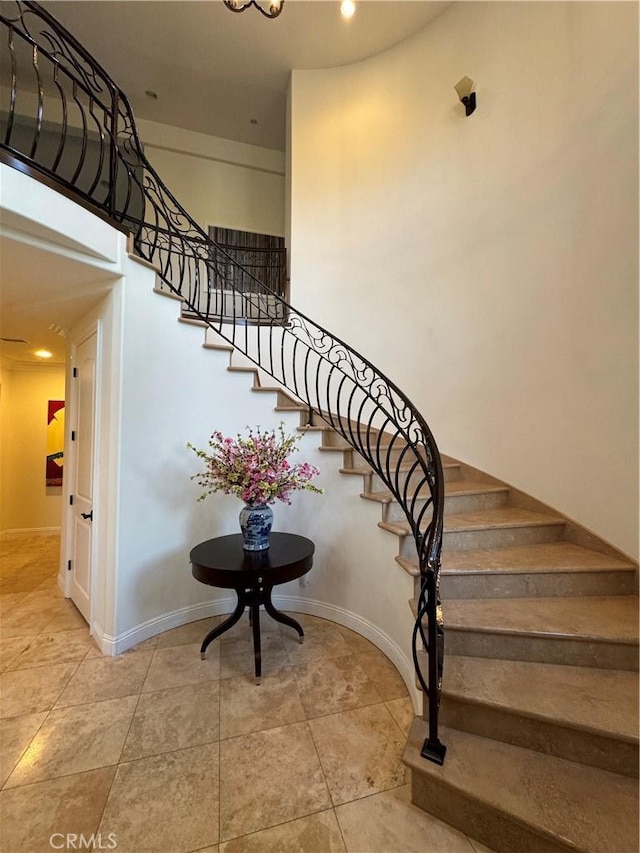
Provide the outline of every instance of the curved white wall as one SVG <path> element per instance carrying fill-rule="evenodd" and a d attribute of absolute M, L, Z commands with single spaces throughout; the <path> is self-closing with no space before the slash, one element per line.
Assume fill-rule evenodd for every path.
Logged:
<path fill-rule="evenodd" d="M 476 3 L 456 3 L 422 33 L 371 60 L 335 70 L 293 72 L 290 117 L 292 287 L 298 307 L 355 345 L 407 392 L 428 419 L 443 451 L 484 469 L 559 509 L 632 555 L 638 552 L 638 161 L 638 7 L 632 3 Z M 478 109 L 467 119 L 452 87 L 465 73 L 477 82 Z"/>
<path fill-rule="evenodd" d="M 252 374 L 226 371 L 229 353 L 202 348 L 204 329 L 178 322 L 179 302 L 153 294 L 155 271 L 125 254 L 126 237 L 48 188 L 2 166 L 2 206 L 10 209 L 20 202 L 25 229 L 36 239 L 45 225 L 47 239 L 62 252 L 68 242 L 104 257 L 101 264 L 114 278 L 108 293 L 69 331 L 69 343 L 78 342 L 94 325 L 99 327 L 98 382 L 100 401 L 96 426 L 96 475 L 94 495 L 94 572 L 92 580 L 92 632 L 105 653 L 120 653 L 138 642 L 177 625 L 234 609 L 235 594 L 205 586 L 193 580 L 188 559 L 190 549 L 202 539 L 238 531 L 239 500 L 218 494 L 198 504 L 199 487 L 189 479 L 201 466 L 186 442 L 203 448 L 214 428 L 232 435 L 250 425 L 275 428 L 283 419 L 290 433 L 299 425 L 299 414 L 275 411 L 276 394 L 251 393 Z M 273 597 L 277 607 L 324 616 L 364 634 L 388 655 L 401 672 L 419 708 L 409 646 L 413 619 L 407 601 L 413 594 L 413 580 L 394 561 L 398 539 L 378 529 L 380 506 L 359 499 L 363 480 L 340 475 L 341 454 L 319 452 L 317 433 L 305 434 L 297 459 L 310 461 L 321 469 L 320 483 L 326 490 L 325 496 L 297 493 L 291 506 L 276 505 L 274 529 L 308 535 L 316 544 L 313 569 L 302 584 L 297 581 L 278 587 Z M 63 587 L 71 545 L 63 525 L 61 581 Z M 70 483 L 67 477 L 63 505 L 67 507 Z"/>

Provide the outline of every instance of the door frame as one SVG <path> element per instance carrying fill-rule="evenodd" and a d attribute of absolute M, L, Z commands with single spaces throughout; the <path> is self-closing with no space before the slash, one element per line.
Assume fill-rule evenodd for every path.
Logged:
<path fill-rule="evenodd" d="M 98 454 L 100 443 L 102 398 L 103 322 L 98 318 L 90 322 L 75 333 L 69 347 L 66 383 L 67 389 L 65 435 L 65 472 L 63 480 L 63 513 L 62 528 L 63 540 L 61 550 L 61 589 L 66 598 L 71 598 L 71 572 L 68 564 L 74 557 L 74 511 L 70 501 L 75 481 L 77 466 L 77 443 L 71 439 L 72 430 L 77 430 L 78 418 L 78 393 L 74 375 L 78 347 L 95 333 L 96 337 L 96 359 L 94 389 L 94 426 L 92 467 L 93 471 L 93 512 L 90 559 L 89 633 L 93 636 L 96 611 L 97 573 L 97 544 L 99 540 L 101 514 L 100 497 L 100 468 L 98 462 Z"/>

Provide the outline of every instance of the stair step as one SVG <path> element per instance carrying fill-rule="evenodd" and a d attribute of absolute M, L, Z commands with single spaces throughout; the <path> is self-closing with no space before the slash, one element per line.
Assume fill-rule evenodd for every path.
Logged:
<path fill-rule="evenodd" d="M 425 721 L 415 718 L 403 760 L 411 769 L 413 803 L 500 853 L 566 853 L 580 851 L 587 853 L 636 853 L 638 842 L 638 797 L 636 781 L 627 777 L 479 736 L 443 727 L 439 736 L 448 747 L 444 767 L 421 758 L 420 753 L 427 731 Z"/>
<path fill-rule="evenodd" d="M 444 612 L 447 654 L 514 660 L 536 661 L 568 665 L 629 670 L 638 670 L 638 596 L 631 595 L 607 597 L 575 597 L 463 600 L 452 600 L 445 603 Z"/>
<path fill-rule="evenodd" d="M 440 720 L 443 725 L 542 752 L 628 776 L 638 776 L 638 676 L 636 672 L 565 666 L 536 662 L 503 660 L 447 655 L 445 659 Z M 422 651 L 419 655 L 426 667 L 426 656 Z"/>
<path fill-rule="evenodd" d="M 504 547 L 521 544 L 530 544 L 561 539 L 564 533 L 565 522 L 563 518 L 513 507 L 505 507 L 444 516 L 443 552 L 472 549 Z M 408 522 L 394 521 L 396 522 L 380 522 L 378 526 L 402 538 L 400 546 L 400 556 L 416 559 L 417 553 Z"/>
<path fill-rule="evenodd" d="M 445 483 L 445 503 L 444 507 L 445 515 L 505 507 L 509 492 L 508 487 L 461 480 L 453 480 Z M 383 505 L 383 520 L 388 522 L 401 521 L 406 517 L 400 505 L 388 489 L 376 491 L 365 491 L 359 496 L 364 499 L 378 502 Z M 418 505 L 429 499 L 430 494 L 426 484 L 419 492 Z"/>
<path fill-rule="evenodd" d="M 339 469 L 340 473 L 362 476 L 370 478 L 370 480 L 367 491 L 372 492 L 377 492 L 387 488 L 386 484 L 378 474 L 367 464 L 362 460 L 363 464 L 357 467 L 351 466 L 344 466 Z M 452 462 L 443 465 L 443 470 L 445 482 L 456 479 L 460 474 L 460 464 Z M 401 465 L 399 470 L 401 474 L 411 470 L 411 465 Z M 422 472 L 417 477 L 422 480 Z"/>
<path fill-rule="evenodd" d="M 213 343 L 206 341 L 202 345 L 205 349 L 221 351 L 232 353 L 234 351 L 234 347 L 231 344 Z"/>
<path fill-rule="evenodd" d="M 631 595 L 636 593 L 636 565 L 568 542 L 541 543 L 525 547 L 519 546 L 509 548 L 475 549 L 443 553 L 440 589 L 444 601 L 455 599 L 522 598 L 526 597 Z M 411 576 L 419 577 L 418 558 L 399 557 L 395 559 Z"/>
<path fill-rule="evenodd" d="M 184 302 L 184 298 L 177 293 L 168 289 L 164 289 L 160 284 L 153 287 L 153 292 L 157 294 L 180 302 Z M 133 256 L 138 263 L 156 269 L 153 265 L 141 258 Z"/>

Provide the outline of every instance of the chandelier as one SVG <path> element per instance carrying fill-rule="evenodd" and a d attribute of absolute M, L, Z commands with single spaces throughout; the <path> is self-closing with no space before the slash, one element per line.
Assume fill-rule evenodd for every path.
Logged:
<path fill-rule="evenodd" d="M 271 18 L 276 18 L 281 12 L 284 5 L 284 0 L 223 0 L 225 6 L 232 11 L 237 13 L 242 12 L 251 6 L 257 8 L 260 13 L 266 17 Z"/>

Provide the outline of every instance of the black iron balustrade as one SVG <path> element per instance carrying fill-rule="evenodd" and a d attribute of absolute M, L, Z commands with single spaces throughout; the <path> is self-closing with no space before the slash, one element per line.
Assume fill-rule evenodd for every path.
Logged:
<path fill-rule="evenodd" d="M 297 310 L 240 265 L 187 214 L 146 159 L 127 98 L 88 52 L 39 3 L 2 3 L 0 18 L 2 89 L 0 109 L 0 159 L 63 192 L 133 236 L 135 252 L 155 266 L 164 288 L 181 297 L 186 310 L 200 319 L 272 377 L 347 440 L 385 483 L 406 514 L 417 551 L 421 581 L 412 645 L 417 676 L 427 698 L 428 735 L 422 756 L 442 764 L 446 748 L 438 738 L 438 714 L 442 674 L 443 630 L 439 613 L 439 580 L 444 498 L 443 468 L 435 440 L 425 420 L 399 388 L 350 346 Z M 221 283 L 234 293 L 226 315 L 216 305 Z M 251 289 L 234 289 L 234 280 L 252 281 Z M 427 654 L 426 673 L 421 667 L 418 653 L 423 647 Z"/>

